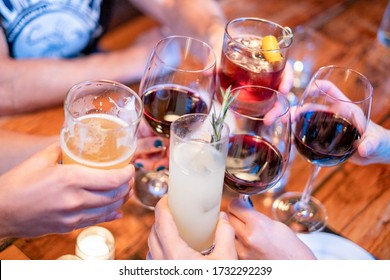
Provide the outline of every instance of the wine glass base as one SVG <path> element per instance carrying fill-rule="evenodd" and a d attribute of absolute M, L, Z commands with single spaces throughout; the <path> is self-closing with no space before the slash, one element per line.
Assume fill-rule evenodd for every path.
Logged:
<path fill-rule="evenodd" d="M 273 203 L 272 207 L 274 218 L 283 223 L 287 225 L 296 232 L 305 233 L 320 231 L 324 229 L 327 224 L 328 219 L 327 216 L 327 212 L 325 208 L 320 201 L 311 196 L 308 207 L 302 208 L 299 203 L 302 195 L 302 193 L 298 192 L 288 192 L 278 197 Z"/>
<path fill-rule="evenodd" d="M 143 172 L 142 170 L 138 170 L 135 178 L 134 191 L 135 197 L 142 206 L 148 209 L 153 210 L 160 199 L 167 193 L 168 189 L 168 171 L 164 170 L 155 172 Z"/>

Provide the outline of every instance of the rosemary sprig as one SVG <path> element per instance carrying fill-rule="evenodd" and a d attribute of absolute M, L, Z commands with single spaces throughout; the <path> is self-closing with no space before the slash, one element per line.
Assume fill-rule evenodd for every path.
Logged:
<path fill-rule="evenodd" d="M 212 115 L 212 121 L 211 119 L 213 130 L 213 134 L 211 137 L 211 142 L 216 142 L 221 140 L 221 134 L 223 127 L 224 121 L 226 117 L 228 109 L 231 104 L 234 100 L 238 94 L 240 92 L 236 92 L 233 96 L 231 90 L 231 86 L 230 86 L 224 91 L 221 87 L 221 92 L 223 100 L 222 103 L 221 108 L 218 117 L 214 107 L 214 111 Z"/>

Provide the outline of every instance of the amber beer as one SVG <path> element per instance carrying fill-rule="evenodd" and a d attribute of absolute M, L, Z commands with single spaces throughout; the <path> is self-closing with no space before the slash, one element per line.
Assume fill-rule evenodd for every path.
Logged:
<path fill-rule="evenodd" d="M 84 116 L 78 119 L 77 123 L 74 127 L 74 134 L 72 135 L 68 132 L 63 132 L 61 136 L 61 143 L 63 160 L 63 164 L 76 163 L 91 167 L 108 169 L 111 168 L 119 168 L 124 166 L 129 163 L 135 150 L 135 146 L 126 145 L 126 143 L 130 143 L 132 135 L 129 135 L 130 132 L 126 130 L 126 123 L 119 119 L 110 115 L 100 114 L 93 114 Z M 84 126 L 89 126 L 89 131 L 83 134 Z"/>
<path fill-rule="evenodd" d="M 68 164 L 75 163 L 94 168 L 106 169 L 119 168 L 129 164 L 136 148 L 136 132 L 142 113 L 142 102 L 137 95 L 128 88 L 117 83 L 102 81 L 96 82 L 86 82 L 87 84 L 71 89 L 67 97 L 65 104 L 65 124 L 61 132 L 61 136 L 62 160 L 63 164 Z M 126 104 L 130 99 L 131 105 L 126 108 Z M 99 85 L 94 89 L 95 84 Z"/>

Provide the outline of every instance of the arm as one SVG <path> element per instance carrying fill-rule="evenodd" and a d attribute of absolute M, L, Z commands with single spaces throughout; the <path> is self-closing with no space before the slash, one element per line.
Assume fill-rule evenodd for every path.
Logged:
<path fill-rule="evenodd" d="M 194 37 L 204 41 L 212 46 L 218 59 L 222 49 L 222 44 L 224 33 L 224 29 L 227 22 L 224 12 L 220 4 L 215 0 L 151 0 L 147 1 L 141 0 L 128 0 L 146 14 L 154 18 L 164 26 L 168 28 L 171 33 L 177 35 L 184 35 Z"/>
<path fill-rule="evenodd" d="M 17 60 L 10 57 L 6 40 L 2 29 L 0 29 L 0 63 L 1 67 L 0 76 L 0 116 L 29 111 L 46 107 L 62 104 L 65 95 L 69 88 L 80 81 L 94 79 L 106 79 L 113 80 L 124 83 L 129 83 L 140 79 L 151 50 L 152 45 L 138 44 L 122 50 L 113 52 L 91 54 L 87 56 L 71 59 L 21 59 Z"/>
<path fill-rule="evenodd" d="M 128 199 L 130 188 L 133 184 L 134 170 L 132 164 L 120 169 L 104 170 L 95 169 L 73 164 L 67 165 L 56 164 L 61 152 L 59 144 L 54 144 L 47 148 L 0 177 L 0 238 L 19 237 L 34 237 L 49 233 L 62 233 L 71 231 L 75 229 L 120 218 L 121 214 L 117 211 Z"/>
<path fill-rule="evenodd" d="M 0 175 L 12 168 L 23 161 L 30 157 L 37 152 L 48 146 L 58 140 L 58 136 L 41 136 L 15 132 L 4 130 L 0 130 L 0 137 L 1 141 L 0 150 L 0 154 L 2 155 L 2 159 L 0 162 Z"/>
<path fill-rule="evenodd" d="M 271 219 L 257 211 L 251 206 L 246 204 L 240 199 L 234 198 L 229 205 L 229 219 L 236 232 L 236 247 L 240 259 L 255 259 L 274 260 L 278 259 L 285 260 L 291 259 L 306 260 L 315 259 L 314 255 L 311 251 L 296 235 L 289 227 L 282 223 Z"/>

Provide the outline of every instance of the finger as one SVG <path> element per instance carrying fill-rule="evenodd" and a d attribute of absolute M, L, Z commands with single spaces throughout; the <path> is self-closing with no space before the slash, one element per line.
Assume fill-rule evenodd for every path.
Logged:
<path fill-rule="evenodd" d="M 243 244 L 240 239 L 236 239 L 235 241 L 235 245 L 238 257 L 238 259 L 249 259 L 248 252 L 248 248 L 245 246 Z"/>
<path fill-rule="evenodd" d="M 246 232 L 246 223 L 239 219 L 234 215 L 230 213 L 229 216 L 229 221 L 235 232 L 236 240 L 237 241 L 244 242 L 247 235 Z"/>
<path fill-rule="evenodd" d="M 279 86 L 279 90 L 282 94 L 287 95 L 290 91 L 293 86 L 293 80 L 294 82 L 293 75 L 293 70 L 292 65 L 288 62 L 287 62 L 284 69 L 281 82 Z"/>
<path fill-rule="evenodd" d="M 216 257 L 216 259 L 237 259 L 237 255 L 235 247 L 235 232 L 233 228 L 230 224 L 228 220 L 227 214 L 225 212 L 221 212 L 217 227 L 215 238 L 215 247 L 212 253 L 211 252 L 211 257 Z"/>
<path fill-rule="evenodd" d="M 73 225 L 73 228 L 80 227 L 87 225 L 95 224 L 115 219 L 119 219 L 123 216 L 119 209 L 123 204 L 123 200 L 121 200 L 108 205 L 103 207 L 91 208 L 87 209 L 83 209 L 79 211 L 74 211 L 64 216 L 64 220 L 66 224 Z"/>
<path fill-rule="evenodd" d="M 69 186 L 77 186 L 83 188 L 87 190 L 96 191 L 106 191 L 115 189 L 122 185 L 129 183 L 134 176 L 134 166 L 129 164 L 122 168 L 106 170 L 91 168 L 75 164 L 70 164 L 61 166 L 61 170 L 62 174 L 66 174 L 65 178 L 66 182 Z"/>
<path fill-rule="evenodd" d="M 281 118 L 283 122 L 286 122 L 288 118 L 289 120 L 290 118 L 290 114 L 289 116 L 287 107 L 279 102 L 275 102 L 274 106 L 266 113 L 264 120 L 264 124 L 269 126 L 270 125 L 274 124 L 277 120 L 279 118 Z M 283 116 L 284 114 L 284 118 Z"/>
<path fill-rule="evenodd" d="M 144 118 L 142 118 L 138 129 L 137 131 L 137 135 L 139 139 L 145 137 L 147 137 L 155 135 L 155 134 L 146 122 Z"/>
<path fill-rule="evenodd" d="M 106 222 L 108 222 L 120 219 L 124 216 L 123 215 L 122 213 L 118 211 L 114 211 L 114 212 L 102 215 L 93 219 L 83 220 L 72 229 L 82 228 Z"/>
<path fill-rule="evenodd" d="M 230 202 L 228 206 L 228 209 L 229 213 L 233 214 L 236 218 L 245 223 L 246 220 L 248 220 L 248 215 L 251 213 L 256 212 L 256 211 L 250 203 L 243 200 L 244 199 L 237 198 L 233 198 Z"/>
<path fill-rule="evenodd" d="M 83 207 L 104 207 L 120 200 L 123 201 L 122 204 L 128 200 L 130 191 L 130 187 L 129 184 L 123 184 L 115 189 L 108 191 L 94 191 L 84 190 L 84 199 L 85 203 L 83 203 Z"/>
<path fill-rule="evenodd" d="M 53 166 L 58 163 L 59 160 L 61 156 L 61 150 L 59 142 L 55 142 L 43 150 L 39 152 L 30 158 L 26 160 L 24 164 L 23 163 L 23 168 L 32 171 L 40 169 L 43 167 Z"/>
<path fill-rule="evenodd" d="M 160 241 L 159 242 L 158 238 L 154 225 L 153 225 L 150 232 L 148 239 L 148 243 L 149 253 L 154 260 L 160 260 L 164 259 L 164 256 Z"/>
<path fill-rule="evenodd" d="M 155 157 L 151 158 L 138 158 L 133 164 L 139 168 L 142 168 L 145 172 L 152 171 L 159 171 L 163 170 L 168 169 L 169 165 L 169 159 L 166 157 Z"/>
<path fill-rule="evenodd" d="M 155 211 L 155 218 L 156 216 L 154 227 L 156 232 L 157 238 L 160 242 L 162 251 L 165 252 L 165 257 L 172 259 L 177 259 L 181 257 L 177 255 L 182 251 L 189 250 L 190 247 L 181 238 L 176 225 L 169 209 L 168 204 L 168 198 L 166 194 L 159 201 L 156 206 Z"/>
<path fill-rule="evenodd" d="M 167 148 L 167 142 L 164 138 L 156 136 L 152 137 L 147 137 L 138 139 L 137 148 L 134 155 L 134 158 L 142 158 L 160 155 L 165 154 L 165 152 Z"/>
<path fill-rule="evenodd" d="M 155 161 L 153 165 L 153 170 L 158 171 L 160 171 L 168 169 L 169 165 L 169 159 L 168 157 L 164 157 L 162 158 L 161 158 Z"/>

